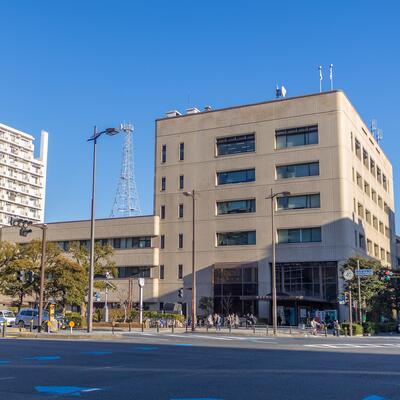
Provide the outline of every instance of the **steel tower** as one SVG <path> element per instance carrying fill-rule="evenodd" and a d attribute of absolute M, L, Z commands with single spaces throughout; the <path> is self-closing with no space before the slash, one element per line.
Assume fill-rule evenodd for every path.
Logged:
<path fill-rule="evenodd" d="M 110 217 L 125 217 L 141 215 L 140 203 L 136 185 L 134 170 L 133 149 L 133 124 L 122 124 L 121 129 L 124 134 L 123 156 L 120 176 L 114 201 Z"/>

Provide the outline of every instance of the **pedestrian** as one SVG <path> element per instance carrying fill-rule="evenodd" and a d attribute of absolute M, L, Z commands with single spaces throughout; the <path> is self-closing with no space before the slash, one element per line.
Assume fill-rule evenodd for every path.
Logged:
<path fill-rule="evenodd" d="M 209 328 L 213 326 L 213 318 L 212 314 L 209 314 L 207 318 L 207 324 Z"/>
<path fill-rule="evenodd" d="M 320 325 L 315 319 L 316 318 L 312 318 L 310 325 L 311 323 L 311 332 L 313 336 L 314 334 L 314 337 L 317 333 L 317 330 Z"/>
<path fill-rule="evenodd" d="M 340 337 L 340 332 L 341 328 L 340 324 L 338 320 L 335 320 L 333 324 L 334 337 L 335 336 Z"/>
<path fill-rule="evenodd" d="M 235 330 L 236 328 L 237 330 L 240 325 L 240 320 L 238 314 L 235 314 L 234 319 Z"/>
<path fill-rule="evenodd" d="M 282 324 L 282 317 L 279 315 L 278 314 L 277 321 L 278 326 L 281 326 Z"/>
<path fill-rule="evenodd" d="M 216 331 L 221 331 L 221 329 L 222 319 L 220 315 L 216 314 L 216 320 L 215 324 L 216 328 Z"/>

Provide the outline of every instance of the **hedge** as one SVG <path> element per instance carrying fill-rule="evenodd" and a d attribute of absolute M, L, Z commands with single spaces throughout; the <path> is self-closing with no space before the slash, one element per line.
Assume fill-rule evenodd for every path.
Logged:
<path fill-rule="evenodd" d="M 359 324 L 355 323 L 353 323 L 352 326 L 352 334 L 355 335 L 362 335 L 363 333 L 363 326 Z M 346 329 L 349 334 L 349 323 L 342 323 L 341 326 L 341 333 L 344 334 Z"/>

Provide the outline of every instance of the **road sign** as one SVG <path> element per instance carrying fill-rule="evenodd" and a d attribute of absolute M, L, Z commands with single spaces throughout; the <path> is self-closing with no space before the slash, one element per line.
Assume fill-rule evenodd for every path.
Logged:
<path fill-rule="evenodd" d="M 373 269 L 357 269 L 359 270 L 355 270 L 355 275 L 358 276 L 363 277 L 368 276 L 372 276 L 374 272 L 373 273 Z"/>
<path fill-rule="evenodd" d="M 344 270 L 343 274 L 343 278 L 348 281 L 353 279 L 354 275 L 353 271 L 351 269 L 347 269 L 345 270 Z"/>
<path fill-rule="evenodd" d="M 139 287 L 143 288 L 145 283 L 145 282 L 144 278 L 140 278 L 139 277 L 138 282 Z"/>
<path fill-rule="evenodd" d="M 69 323 L 69 327 L 72 328 L 75 326 L 75 322 L 74 321 L 70 321 Z"/>
<path fill-rule="evenodd" d="M 338 300 L 339 304 L 343 305 L 346 304 L 346 296 L 344 295 L 340 295 L 338 298 Z"/>

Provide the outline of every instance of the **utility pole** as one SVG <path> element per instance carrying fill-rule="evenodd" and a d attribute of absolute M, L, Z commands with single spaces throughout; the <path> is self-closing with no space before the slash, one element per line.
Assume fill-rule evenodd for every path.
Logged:
<path fill-rule="evenodd" d="M 358 288 L 358 315 L 359 323 L 362 324 L 362 307 L 361 288 L 361 281 L 359 273 L 357 276 Z M 359 259 L 357 259 L 357 271 L 359 271 L 360 270 Z"/>
<path fill-rule="evenodd" d="M 41 258 L 40 281 L 40 290 L 39 299 L 38 322 L 38 331 L 40 332 L 42 328 L 43 314 L 44 287 L 45 281 L 45 271 L 46 249 L 46 241 L 47 225 L 43 224 L 40 226 L 42 230 L 42 251 Z"/>
<path fill-rule="evenodd" d="M 348 293 L 349 311 L 349 335 L 352 336 L 353 334 L 353 326 L 352 309 L 352 293 L 350 288 Z"/>

